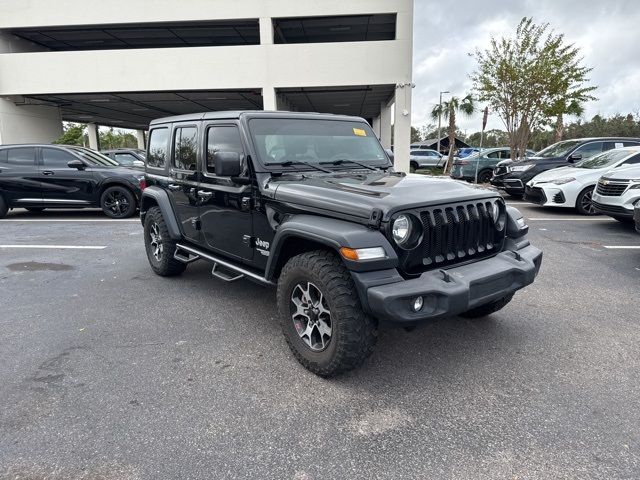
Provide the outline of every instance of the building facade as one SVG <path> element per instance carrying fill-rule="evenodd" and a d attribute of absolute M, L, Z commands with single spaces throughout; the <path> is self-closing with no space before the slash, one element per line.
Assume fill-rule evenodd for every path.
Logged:
<path fill-rule="evenodd" d="M 89 139 L 96 148 L 97 125 L 145 130 L 152 119 L 170 115 L 213 110 L 259 109 L 327 112 L 362 116 L 370 121 L 385 147 L 390 147 L 393 132 L 396 168 L 408 170 L 411 116 L 413 0 L 192 0 L 183 3 L 172 0 L 64 0 L 5 0 L 0 3 L 0 144 L 52 141 L 62 133 L 62 120 L 89 124 Z"/>

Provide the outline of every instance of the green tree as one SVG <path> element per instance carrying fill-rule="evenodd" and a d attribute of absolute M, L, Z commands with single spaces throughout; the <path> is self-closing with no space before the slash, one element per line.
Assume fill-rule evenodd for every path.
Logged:
<path fill-rule="evenodd" d="M 53 142 L 54 144 L 75 145 L 87 145 L 86 132 L 86 125 L 73 123 L 69 123 L 65 122 L 63 125 L 63 134 L 57 139 Z"/>
<path fill-rule="evenodd" d="M 99 131 L 100 149 L 127 148 L 137 148 L 137 140 L 135 136 L 128 132 L 124 132 L 120 130 L 115 130 L 112 126 L 106 130 Z"/>
<path fill-rule="evenodd" d="M 452 163 L 455 148 L 456 126 L 456 114 L 461 113 L 468 116 L 472 115 L 475 111 L 475 104 L 472 96 L 469 94 L 461 99 L 457 97 L 452 97 L 440 105 L 436 105 L 431 112 L 432 119 L 437 119 L 442 116 L 449 123 L 448 127 L 449 149 L 448 159 L 443 173 L 448 173 Z"/>
<path fill-rule="evenodd" d="M 419 142 L 423 140 L 421 133 L 416 127 L 412 126 L 411 127 L 411 132 L 410 143 L 414 143 Z"/>
<path fill-rule="evenodd" d="M 488 102 L 503 122 L 509 135 L 509 143 L 513 158 L 523 155 L 532 132 L 550 124 L 552 117 L 556 117 L 556 124 L 563 121 L 563 116 L 575 111 L 574 107 L 594 98 L 590 94 L 596 87 L 588 85 L 587 75 L 592 69 L 582 66 L 579 48 L 565 42 L 564 35 L 555 33 L 548 24 L 536 25 L 530 17 L 521 19 L 514 38 L 491 39 L 490 47 L 484 51 L 476 50 L 474 56 L 479 64 L 471 77 L 480 100 Z"/>

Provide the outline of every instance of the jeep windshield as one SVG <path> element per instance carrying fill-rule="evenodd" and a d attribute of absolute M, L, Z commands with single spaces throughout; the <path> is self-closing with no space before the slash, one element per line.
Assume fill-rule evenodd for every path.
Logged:
<path fill-rule="evenodd" d="M 572 149 L 584 141 L 582 140 L 569 140 L 567 141 L 563 141 L 553 144 L 539 152 L 534 156 L 540 158 L 551 158 L 562 157 L 569 153 Z"/>
<path fill-rule="evenodd" d="M 330 120 L 291 118 L 254 118 L 249 121 L 249 131 L 261 162 L 267 166 L 290 166 L 315 167 L 321 165 L 325 168 L 355 168 L 386 167 L 390 166 L 388 157 L 368 124 L 342 120 Z"/>

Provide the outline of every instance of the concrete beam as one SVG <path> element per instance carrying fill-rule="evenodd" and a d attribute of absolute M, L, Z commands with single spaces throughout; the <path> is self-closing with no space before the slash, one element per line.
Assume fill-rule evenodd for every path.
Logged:
<path fill-rule="evenodd" d="M 267 110 L 274 111 L 278 109 L 276 93 L 274 87 L 262 87 L 263 106 L 263 110 Z"/>
<path fill-rule="evenodd" d="M 394 167 L 396 171 L 409 172 L 409 159 L 411 131 L 411 114 L 412 86 L 411 82 L 410 83 L 400 84 L 396 87 L 395 99 L 394 122 Z"/>
<path fill-rule="evenodd" d="M 261 17 L 259 21 L 260 45 L 270 45 L 274 43 L 274 36 L 272 18 L 270 17 Z"/>

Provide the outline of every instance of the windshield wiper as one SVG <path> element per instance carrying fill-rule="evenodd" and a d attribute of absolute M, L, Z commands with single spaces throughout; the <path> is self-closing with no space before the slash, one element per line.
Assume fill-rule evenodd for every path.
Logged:
<path fill-rule="evenodd" d="M 368 169 L 371 170 L 378 170 L 378 168 L 359 162 L 351 160 L 345 159 L 336 159 L 338 160 L 320 162 L 320 164 L 329 164 L 337 166 L 342 164 L 349 163 L 355 164 Z"/>
<path fill-rule="evenodd" d="M 304 165 L 326 173 L 332 173 L 332 171 L 328 169 L 324 168 L 312 163 L 303 161 L 298 161 L 286 160 L 288 161 L 276 162 L 269 162 L 268 165 L 275 165 L 287 167 L 297 165 Z"/>

